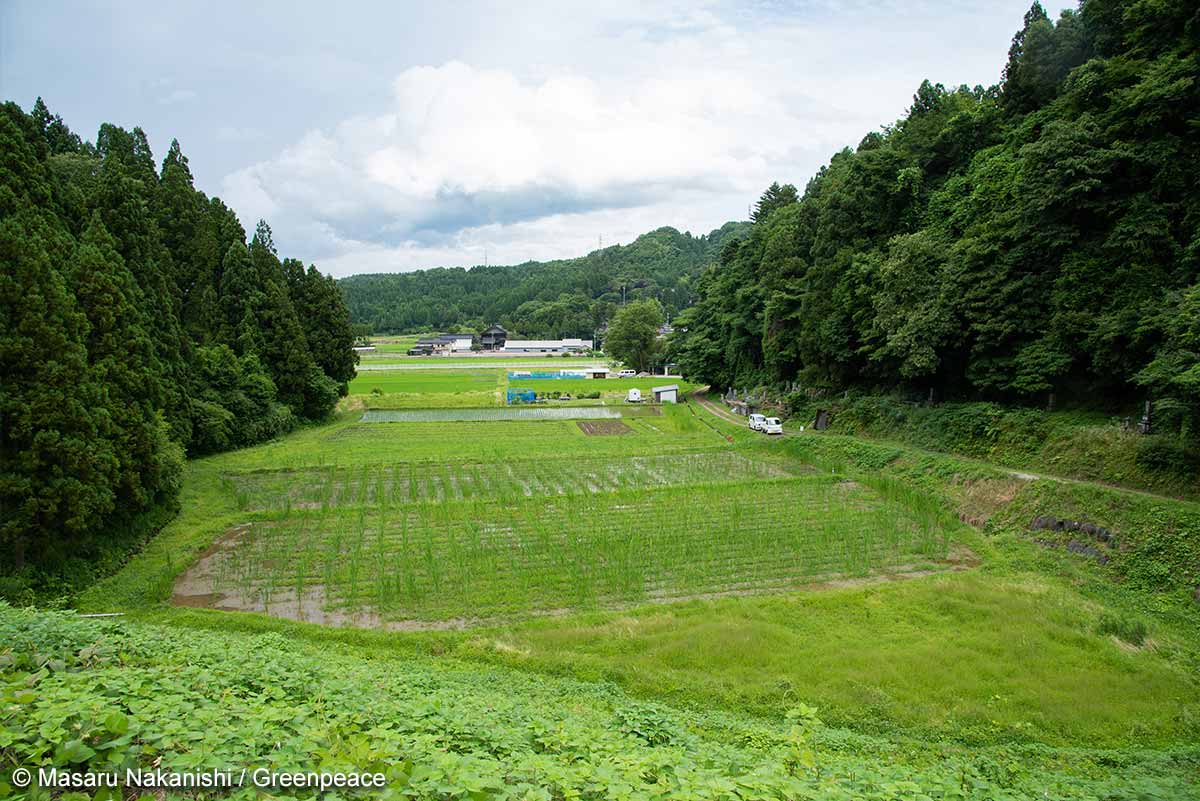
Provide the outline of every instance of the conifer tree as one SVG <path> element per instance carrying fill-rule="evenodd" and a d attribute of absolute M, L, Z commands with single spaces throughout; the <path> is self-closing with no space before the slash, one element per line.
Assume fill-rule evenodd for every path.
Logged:
<path fill-rule="evenodd" d="M 10 102 L 0 112 L 0 215 L 0 386 L 0 553 L 10 563 L 1 565 L 9 572 L 22 569 L 28 561 L 43 563 L 66 554 L 73 543 L 88 537 L 114 508 L 118 463 L 107 436 L 112 416 L 102 388 L 88 367 L 85 340 L 89 327 L 55 265 L 69 245 L 69 238 L 53 218 L 49 182 L 39 155 L 47 150 L 30 118 Z"/>

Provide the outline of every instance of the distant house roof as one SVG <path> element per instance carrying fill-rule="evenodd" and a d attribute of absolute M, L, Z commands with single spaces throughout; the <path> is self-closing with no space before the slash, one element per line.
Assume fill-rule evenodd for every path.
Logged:
<path fill-rule="evenodd" d="M 673 384 L 669 385 L 661 386 L 657 387 L 653 387 L 651 391 L 655 393 L 670 391 L 678 391 L 679 388 L 677 384 Z"/>
<path fill-rule="evenodd" d="M 434 337 L 426 337 L 418 339 L 416 344 L 420 345 L 425 344 L 431 345 L 435 344 L 454 343 L 463 340 L 468 340 L 472 339 L 472 334 L 442 334 Z"/>
<path fill-rule="evenodd" d="M 583 349 L 591 348 L 593 342 L 580 339 L 546 340 L 510 340 L 505 343 L 505 349 L 553 350 L 571 347 Z"/>

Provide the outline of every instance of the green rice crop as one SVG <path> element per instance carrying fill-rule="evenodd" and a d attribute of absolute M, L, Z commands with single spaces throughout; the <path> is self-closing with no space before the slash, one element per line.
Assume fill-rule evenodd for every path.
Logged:
<path fill-rule="evenodd" d="M 685 406 L 661 406 L 661 416 L 621 418 L 633 431 L 623 436 L 587 436 L 574 421 L 530 421 L 381 424 L 360 423 L 361 412 L 348 413 L 335 425 L 304 430 L 279 441 L 223 455 L 218 460 L 224 470 L 284 469 L 432 461 L 437 462 L 461 461 L 500 462 L 516 459 L 631 455 L 729 447 L 725 437 L 694 418 Z"/>
<path fill-rule="evenodd" d="M 653 407 L 631 407 L 624 410 L 620 407 L 590 406 L 561 407 L 551 406 L 514 406 L 502 408 L 434 409 L 372 410 L 363 413 L 362 422 L 373 423 L 404 422 L 454 422 L 477 421 L 542 420 L 615 419 L 638 416 L 650 416 L 658 410 Z"/>
<path fill-rule="evenodd" d="M 861 574 L 890 565 L 926 564 L 945 555 L 946 543 L 942 531 L 864 486 L 821 475 L 735 483 L 498 500 L 479 499 L 326 512 L 314 510 L 264 516 L 237 549 L 234 567 L 222 573 L 223 586 L 246 595 L 295 593 L 319 583 L 328 606 L 395 619 L 523 614 L 566 607 L 581 608 L 715 592 L 742 592 L 784 588 L 832 576 Z"/>
<path fill-rule="evenodd" d="M 489 498 L 510 501 L 523 497 L 607 492 L 628 489 L 724 483 L 786 476 L 807 470 L 797 462 L 761 454 L 725 449 L 639 456 L 509 460 L 499 463 L 406 463 L 232 473 L 223 475 L 222 488 L 236 497 L 239 510 L 270 511 L 410 503 Z"/>
<path fill-rule="evenodd" d="M 377 390 L 382 394 L 401 393 L 426 396 L 425 406 L 439 406 L 439 396 L 460 393 L 487 393 L 499 388 L 506 377 L 505 371 L 499 368 L 482 369 L 386 370 L 362 370 L 350 383 L 350 394 L 370 395 Z"/>

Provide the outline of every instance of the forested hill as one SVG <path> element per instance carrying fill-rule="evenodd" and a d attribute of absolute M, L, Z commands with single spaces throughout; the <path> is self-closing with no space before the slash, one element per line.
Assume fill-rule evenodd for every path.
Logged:
<path fill-rule="evenodd" d="M 703 268 L 713 263 L 726 243 L 743 235 L 750 224 L 731 222 L 700 238 L 665 227 L 639 237 L 631 244 L 608 247 L 574 259 L 505 266 L 480 266 L 472 268 L 439 268 L 414 272 L 351 276 L 339 281 L 353 322 L 379 332 L 411 332 L 460 329 L 477 330 L 496 321 L 519 335 L 535 338 L 546 337 L 591 336 L 596 327 L 608 319 L 621 300 L 623 286 L 626 299 L 656 298 L 672 316 L 695 301 L 694 283 Z"/>
<path fill-rule="evenodd" d="M 20 586 L 54 587 L 65 575 L 78 584 L 90 570 L 105 570 L 170 511 L 178 490 L 184 453 L 204 454 L 259 442 L 291 429 L 301 420 L 326 418 L 355 373 L 353 338 L 344 304 L 333 280 L 294 260 L 279 260 L 268 225 L 260 222 L 250 242 L 232 209 L 194 189 L 188 162 L 175 141 L 158 169 L 143 131 L 104 124 L 94 143 L 84 142 L 39 100 L 29 115 L 11 101 L 0 108 L 0 596 L 20 597 Z"/>
<path fill-rule="evenodd" d="M 765 211 L 746 239 L 724 250 L 719 265 L 698 282 L 699 302 L 678 322 L 687 328 L 674 342 L 676 356 L 691 377 L 723 387 L 800 383 L 804 389 L 868 389 L 1045 403 L 1051 395 L 1093 401 L 1156 398 L 1161 411 L 1200 436 L 1200 68 L 1200 7 L 1192 0 L 1086 0 L 1054 22 L 1035 4 L 1012 42 L 1001 85 L 988 89 L 922 84 L 905 118 L 835 155 L 797 198 L 781 189 L 764 197 Z"/>

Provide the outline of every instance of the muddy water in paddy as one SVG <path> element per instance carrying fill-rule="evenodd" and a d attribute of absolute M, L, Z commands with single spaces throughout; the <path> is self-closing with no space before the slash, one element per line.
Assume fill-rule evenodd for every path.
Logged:
<path fill-rule="evenodd" d="M 256 587 L 231 586 L 231 582 L 221 580 L 227 561 L 237 558 L 237 550 L 250 528 L 248 523 L 230 529 L 200 555 L 193 565 L 177 579 L 171 601 L 174 606 L 215 609 L 222 611 L 257 612 L 286 619 L 340 627 L 353 627 L 389 630 L 412 630 L 465 628 L 469 621 L 459 619 L 432 621 L 406 620 L 387 620 L 370 611 L 351 611 L 328 608 L 324 587 L 315 584 L 299 594 L 292 588 L 273 589 L 269 594 Z"/>
<path fill-rule="evenodd" d="M 311 585 L 299 594 L 292 588 L 273 589 L 268 595 L 259 588 L 236 587 L 221 579 L 226 561 L 237 558 L 237 550 L 251 527 L 248 523 L 230 529 L 201 554 L 193 565 L 177 579 L 171 603 L 176 606 L 235 612 L 257 612 L 280 618 L 329 626 L 401 631 L 464 629 L 492 625 L 500 625 L 536 618 L 557 617 L 585 610 L 568 608 L 532 609 L 520 614 L 477 618 L 457 618 L 437 620 L 388 619 L 368 609 L 350 610 L 329 607 L 323 586 Z M 733 584 L 700 593 L 676 593 L 662 587 L 649 588 L 646 598 L 634 603 L 600 604 L 597 608 L 611 611 L 644 604 L 662 604 L 722 598 L 821 590 L 913 579 L 945 572 L 956 572 L 977 567 L 980 561 L 972 551 L 960 546 L 953 549 L 936 567 L 897 564 L 863 576 L 848 576 L 836 573 L 808 576 L 797 582 L 771 582 L 760 586 Z"/>

